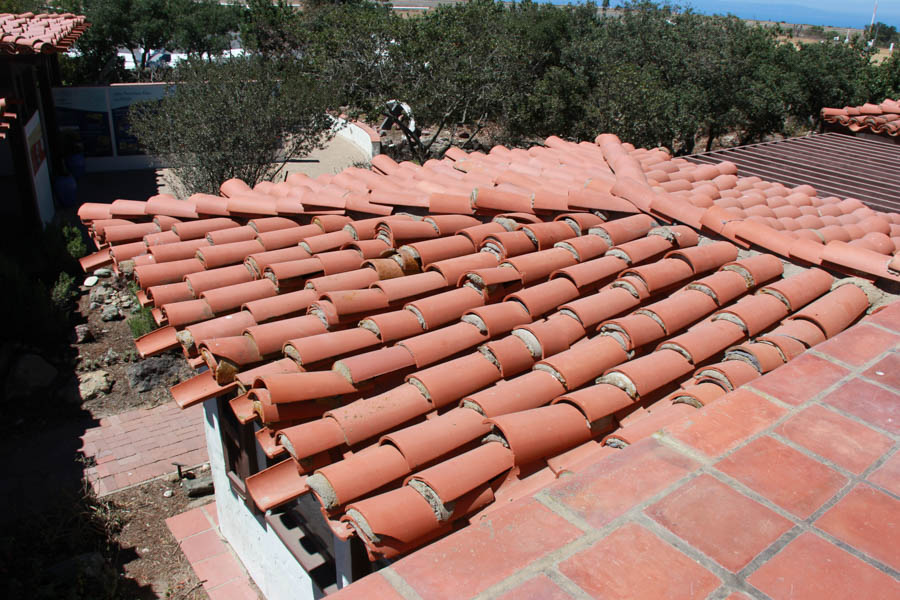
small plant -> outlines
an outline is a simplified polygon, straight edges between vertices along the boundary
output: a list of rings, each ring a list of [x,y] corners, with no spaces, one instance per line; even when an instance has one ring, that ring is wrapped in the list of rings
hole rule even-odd
[[[65,240],[66,250],[70,257],[77,260],[83,257],[87,254],[87,247],[80,231],[77,227],[71,224],[65,224],[62,229],[62,234]]]
[[[149,308],[145,307],[141,307],[139,311],[134,316],[127,319],[127,323],[134,338],[140,337],[156,329],[156,324]]]
[[[51,300],[56,308],[64,313],[68,312],[71,301],[78,295],[74,277],[67,272],[61,272],[58,277],[51,290]]]

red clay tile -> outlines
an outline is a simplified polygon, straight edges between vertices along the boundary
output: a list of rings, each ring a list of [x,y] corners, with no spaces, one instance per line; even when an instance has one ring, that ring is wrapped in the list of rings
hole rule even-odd
[[[813,405],[793,417],[781,425],[776,431],[796,443],[848,470],[857,474],[862,472],[892,447],[893,441],[888,437],[821,406]]]
[[[671,426],[667,430],[674,438],[710,456],[718,456],[736,446],[744,440],[767,427],[783,415],[786,411],[747,389],[738,389],[705,407],[698,413]]]
[[[891,577],[812,533],[803,533],[769,561],[747,578],[748,582],[775,600],[820,600],[824,598],[865,598],[869,600],[891,600],[900,596],[900,585]]]
[[[468,595],[475,595],[527,565],[577,538],[581,531],[533,500],[525,500],[470,524],[465,529],[438,541],[395,563],[393,567],[422,597],[432,599],[457,599],[461,589]]]
[[[227,550],[217,531],[210,529],[185,539],[180,542],[181,548],[190,563],[194,563],[227,552]]]
[[[564,591],[558,586],[546,575],[540,574],[499,597],[498,600],[570,600],[571,596]]]
[[[214,589],[207,590],[210,600],[259,600],[259,597],[247,581],[242,579],[235,579],[224,584]]]
[[[833,496],[848,481],[842,475],[796,450],[769,437],[761,437],[718,462],[716,467],[786,510],[802,518],[808,517]]]
[[[207,559],[192,563],[191,566],[197,576],[201,581],[205,590],[210,590],[230,581],[240,578],[242,581],[244,578],[243,571],[240,565],[230,553],[226,552]]]
[[[900,300],[884,308],[865,318],[863,322],[869,322],[900,332]]]
[[[900,352],[894,351],[889,354],[869,369],[863,373],[864,376],[883,385],[889,386],[900,391]]]
[[[381,574],[376,572],[356,581],[350,586],[344,588],[328,596],[330,598],[334,600],[402,600],[404,597],[397,592],[393,587]]]
[[[681,487],[644,511],[651,517],[732,572],[739,571],[780,536],[792,527],[791,522],[708,475],[704,474]]]
[[[868,555],[895,569],[900,568],[900,546],[896,543],[900,536],[900,501],[865,484],[859,484],[816,521],[816,526]]]
[[[846,369],[819,357],[808,354],[804,354],[783,367],[775,370],[758,379],[754,380],[753,387],[771,395],[784,402],[795,405],[803,403],[835,383],[850,372]]]
[[[190,536],[208,530],[212,527],[209,521],[200,508],[196,508],[177,515],[166,520],[166,524],[169,529],[177,541],[181,541]]]
[[[687,556],[662,541],[649,531],[636,524],[627,524],[587,549],[559,564],[560,571],[572,580],[594,598],[609,600],[625,598],[655,600],[693,598],[704,598],[721,584],[719,579]]]
[[[894,335],[879,328],[868,325],[864,322],[852,327],[831,340],[817,346],[816,350],[838,359],[853,366],[860,366],[892,347],[900,343],[900,336]]]
[[[639,503],[652,496],[696,468],[695,461],[662,446],[653,439],[645,439],[631,446],[625,451],[601,461],[551,488],[547,494],[571,508],[595,527],[601,527]]]
[[[900,453],[896,453],[868,477],[868,481],[883,488],[896,495],[900,496]]]
[[[853,378],[823,398],[823,402],[835,407],[842,411],[849,413],[873,425],[886,430],[893,434],[900,434],[900,403],[896,394],[858,378]]]

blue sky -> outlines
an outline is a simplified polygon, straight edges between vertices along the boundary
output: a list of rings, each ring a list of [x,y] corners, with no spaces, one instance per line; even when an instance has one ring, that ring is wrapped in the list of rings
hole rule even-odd
[[[697,12],[708,14],[725,14],[730,13],[742,18],[781,21],[839,27],[865,27],[870,23],[874,0],[787,0],[787,2],[776,0],[673,0],[674,4],[689,6]],[[900,0],[879,0],[877,20],[900,29]],[[549,0],[556,4],[571,3],[566,0]],[[612,0],[612,5],[621,4],[618,0]]]

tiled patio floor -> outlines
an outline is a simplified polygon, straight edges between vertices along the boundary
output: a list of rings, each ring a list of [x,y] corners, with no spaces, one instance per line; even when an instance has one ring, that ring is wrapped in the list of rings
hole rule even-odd
[[[900,370],[900,304],[896,304],[773,372],[728,395],[666,429],[534,495],[472,522],[469,527],[430,545],[340,592],[339,598],[366,598],[379,589],[382,597],[467,598],[733,598],[810,599],[860,597],[871,599],[900,598]]]
[[[147,481],[176,470],[175,462],[190,468],[208,461],[202,421],[203,417],[202,406],[199,405],[183,411],[173,402],[150,409],[140,409],[101,419],[99,427],[88,429],[82,437],[84,443],[81,451],[86,458],[94,457],[95,465],[85,469],[85,474],[97,494],[101,496]]]
[[[211,600],[259,600],[259,596],[254,589],[247,574],[219,533],[216,503],[213,502],[167,519],[166,523],[203,585]]]

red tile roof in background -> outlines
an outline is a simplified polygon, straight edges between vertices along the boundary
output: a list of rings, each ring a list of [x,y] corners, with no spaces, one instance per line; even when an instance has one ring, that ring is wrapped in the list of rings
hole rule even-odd
[[[354,168],[313,179],[301,175],[251,188],[234,179],[223,184],[220,196],[198,194],[183,201],[167,196],[84,205],[79,212],[101,250],[81,262],[87,271],[107,263],[133,274],[162,328],[137,341],[142,356],[180,347],[193,365],[211,368],[171,390],[184,407],[233,390],[232,408],[240,420],[264,425],[256,438],[276,465],[246,480],[256,505],[266,510],[312,492],[337,536],[358,535],[373,556],[396,557],[426,546],[452,552],[440,538],[460,528],[476,547],[510,560],[508,568],[479,559],[473,569],[492,564],[494,580],[579,537],[580,531],[529,498],[567,474],[586,474],[634,455],[658,429],[694,420],[743,383],[768,380],[810,356],[804,350],[835,337],[870,310],[875,288],[860,279],[839,281],[820,267],[876,280],[899,280],[900,214],[877,212],[857,201],[819,195],[809,184],[791,188],[756,177],[738,177],[736,164],[697,165],[658,150],[636,149],[606,134],[591,144],[548,138],[546,145],[525,150],[496,147],[487,154],[449,150],[447,158],[419,166],[378,155],[371,171]],[[727,437],[753,434],[785,411],[741,406],[745,414],[702,440],[729,446]],[[435,576],[418,561],[421,550],[405,561],[407,581]],[[689,459],[659,459],[671,467],[684,462],[676,478],[694,469]],[[485,521],[510,534],[481,540]],[[519,536],[527,523],[534,545]],[[782,259],[794,264],[785,277]]]
[[[829,123],[836,123],[847,127],[854,132],[862,131],[867,129],[877,134],[886,134],[892,136],[900,135],[900,100],[885,99],[881,104],[868,103],[857,107],[846,106],[842,108],[822,108],[821,113],[822,118]]]
[[[85,16],[68,13],[58,14],[44,14],[24,13],[20,14],[0,13],[0,53],[8,54],[65,52],[73,45],[89,26]]]
[[[900,162],[900,145],[838,133],[827,133],[719,150],[687,157],[691,161],[700,164],[715,164],[724,160],[737,164],[739,176],[753,176],[790,186],[806,184],[814,186],[820,195],[857,199],[876,211],[900,211],[900,172],[896,167]]]

